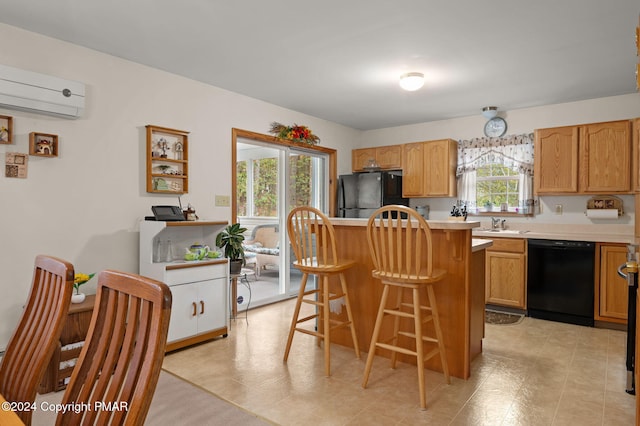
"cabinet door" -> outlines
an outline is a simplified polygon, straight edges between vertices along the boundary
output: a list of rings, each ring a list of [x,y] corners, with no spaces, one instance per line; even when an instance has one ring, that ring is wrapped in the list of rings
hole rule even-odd
[[[175,285],[170,287],[172,295],[172,308],[167,341],[170,342],[192,336],[197,334],[198,326],[198,307],[196,303],[197,297],[197,287],[193,284],[183,284],[181,285]]]
[[[633,190],[636,192],[640,192],[640,118],[637,118],[632,121],[632,152],[633,156],[632,161],[632,168]],[[636,207],[638,206],[636,202]]]
[[[578,189],[578,142],[579,132],[577,126],[544,129],[535,129],[534,158],[534,190],[535,194],[556,193],[575,193]]]
[[[197,287],[197,299],[195,299],[197,307],[198,323],[197,333],[201,333],[206,332],[221,328],[226,326],[228,300],[226,291],[228,284],[227,279],[219,279],[209,280],[196,283]]]
[[[425,196],[440,196],[451,197],[456,195],[455,174],[455,170],[457,159],[457,146],[454,140],[439,140],[426,142],[424,148],[424,155],[425,192]]]
[[[486,303],[525,309],[526,305],[525,296],[525,287],[526,255],[522,253],[518,253],[487,251],[486,256]]]
[[[412,143],[404,144],[402,149],[403,179],[402,183],[403,185],[403,197],[421,197],[425,195],[425,181],[424,177],[425,159],[424,152],[425,142]]]
[[[358,149],[352,150],[352,171],[354,172],[365,171],[364,167],[368,165],[371,160],[376,160],[376,152],[375,148],[368,148],[364,149]]]
[[[386,169],[390,170],[395,169],[402,169],[402,145],[394,145],[392,146],[385,146],[376,148],[376,160],[378,164],[382,169]]]
[[[585,192],[609,193],[614,192],[629,192],[631,188],[631,172],[630,165],[631,161],[630,122],[626,120],[622,121],[590,124],[580,127],[579,164],[580,177],[579,182],[579,192]]]
[[[618,266],[626,262],[627,250],[625,246],[603,245],[600,248],[600,254],[599,295],[599,300],[595,300],[598,310],[596,319],[598,320],[622,323],[626,323],[628,306],[628,289],[627,282],[617,274],[617,270]]]

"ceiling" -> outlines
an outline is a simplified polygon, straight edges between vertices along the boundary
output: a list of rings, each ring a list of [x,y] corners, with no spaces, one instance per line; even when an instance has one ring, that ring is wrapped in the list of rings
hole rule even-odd
[[[640,8],[638,0],[537,0],[334,0],[312,1],[288,0],[116,0],[99,2],[87,0],[0,0],[0,22],[19,27],[183,76],[360,130],[375,129],[480,114],[482,106],[495,105],[502,111],[535,106],[634,93],[636,55],[635,34]],[[417,92],[402,92],[397,81],[403,72],[424,72],[427,84]]]

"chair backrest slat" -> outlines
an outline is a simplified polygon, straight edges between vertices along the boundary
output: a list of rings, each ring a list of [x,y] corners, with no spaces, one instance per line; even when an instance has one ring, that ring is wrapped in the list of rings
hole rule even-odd
[[[382,276],[393,276],[404,279],[414,279],[420,276],[431,276],[433,271],[432,266],[432,237],[430,228],[424,218],[414,210],[402,205],[389,205],[377,209],[370,217],[367,226],[367,236],[369,248],[375,271]]]
[[[293,209],[288,216],[287,223],[287,228],[288,234],[297,262],[301,265],[311,266],[313,264],[319,266],[335,265],[338,261],[337,248],[335,241],[335,231],[328,217],[317,209],[309,206],[301,206]]]
[[[73,289],[74,275],[74,268],[69,262],[49,256],[40,255],[36,257],[31,288],[22,316],[15,331],[8,344],[0,366],[0,392],[9,402],[34,403],[38,387],[59,340],[67,315]],[[31,424],[32,410],[16,413],[26,425]]]
[[[157,382],[164,354],[171,309],[171,292],[164,283],[134,274],[112,271],[104,271],[99,274],[96,303],[85,343],[61,403],[86,403],[93,407],[96,402],[126,404],[126,410],[107,410],[58,413],[56,425],[95,424],[114,424],[143,425]]]

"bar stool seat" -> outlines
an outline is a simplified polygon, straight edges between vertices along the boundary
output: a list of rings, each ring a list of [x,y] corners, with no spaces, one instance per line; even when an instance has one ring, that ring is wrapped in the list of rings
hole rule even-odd
[[[395,369],[398,353],[416,356],[421,408],[426,409],[426,399],[424,369],[424,362],[434,356],[439,355],[445,379],[450,384],[448,367],[433,285],[441,281],[446,275],[446,271],[433,268],[431,232],[427,223],[416,211],[407,207],[406,206],[385,206],[375,211],[369,219],[367,227],[367,237],[374,268],[371,276],[381,280],[383,291],[377,315],[364,373],[363,388],[367,388],[376,348],[381,348],[391,351],[391,366]],[[380,341],[380,331],[385,317],[394,317],[392,338],[385,341]],[[399,345],[399,335],[415,340],[415,349]],[[435,336],[424,336],[424,325],[432,321]],[[387,307],[391,287],[398,289],[394,305]],[[420,291],[426,289],[428,305],[422,305]],[[404,293],[410,293],[409,301],[405,300]],[[425,344],[433,348],[425,353]],[[411,320],[413,327],[409,325],[407,319]],[[407,217],[407,221],[400,218]]]
[[[338,259],[334,228],[329,219],[317,209],[307,206],[294,208],[287,219],[287,231],[296,259],[292,265],[303,273],[283,359],[287,362],[293,338],[296,331],[318,337],[318,344],[324,343],[325,374],[330,377],[330,351],[331,333],[338,328],[348,327],[351,332],[356,357],[360,359],[360,354],[344,271],[356,265],[354,260]],[[346,320],[337,315],[331,315],[331,302],[338,303],[342,298],[346,309]],[[299,313],[303,302],[315,306],[315,313],[301,318]],[[317,275],[318,288],[306,290],[308,275]],[[340,287],[336,289],[330,287],[330,277],[339,277]],[[313,320],[315,326],[301,325]]]

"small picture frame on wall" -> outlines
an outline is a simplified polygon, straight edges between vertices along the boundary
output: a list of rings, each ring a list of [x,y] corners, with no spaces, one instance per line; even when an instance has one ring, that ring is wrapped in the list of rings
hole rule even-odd
[[[5,155],[5,177],[10,178],[23,178],[23,179],[27,177],[28,156],[26,153],[10,152],[6,152]]]
[[[12,133],[13,135],[12,120],[13,120],[11,116],[0,115],[0,144],[12,144]]]
[[[58,157],[58,136],[53,134],[40,133],[31,131],[29,139],[29,151],[30,155],[48,157]]]

